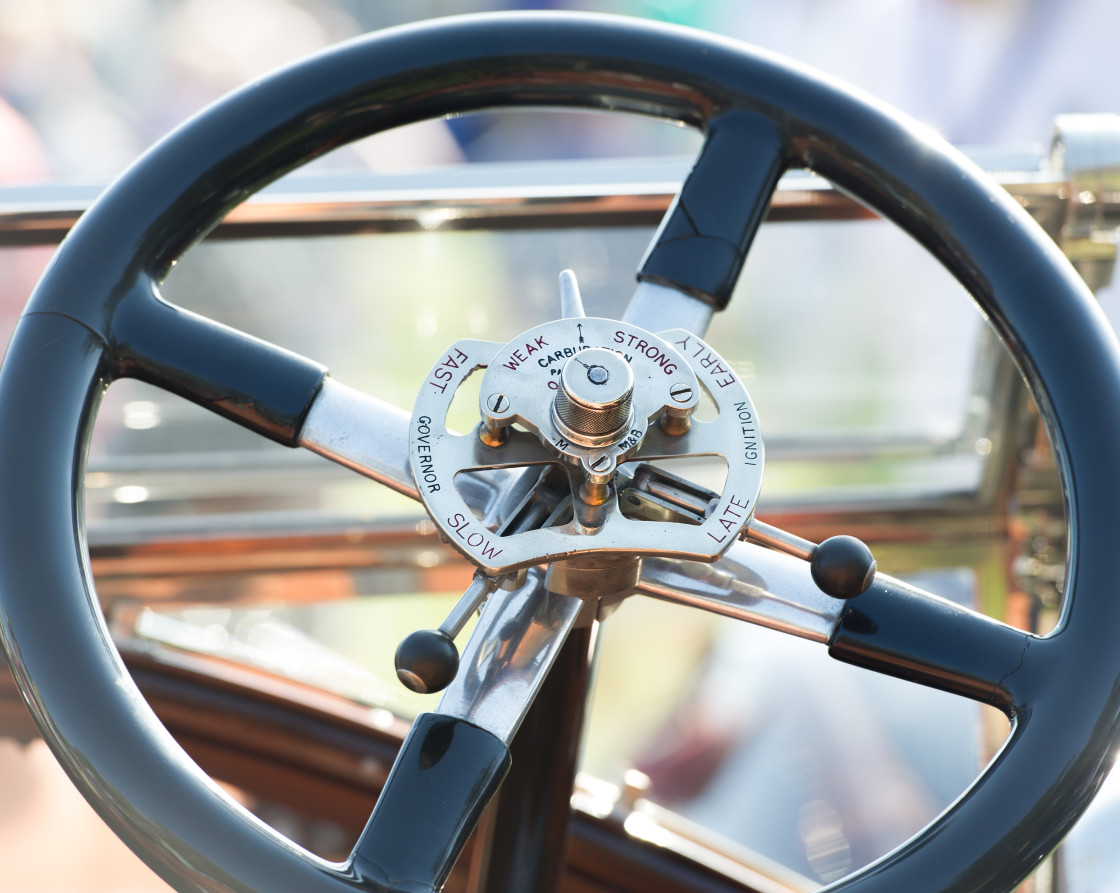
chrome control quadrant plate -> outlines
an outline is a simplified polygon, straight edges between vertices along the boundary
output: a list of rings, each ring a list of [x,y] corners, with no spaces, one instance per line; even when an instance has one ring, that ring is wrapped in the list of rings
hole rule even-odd
[[[696,377],[686,360],[663,340],[633,325],[613,320],[587,317],[558,320],[533,328],[499,350],[482,381],[482,415],[490,425],[500,426],[518,422],[552,445],[559,455],[585,465],[591,456],[606,453],[617,463],[634,451],[643,438],[649,422],[658,417],[666,405],[675,405],[687,410],[697,406],[699,399]],[[590,447],[576,442],[556,424],[553,408],[559,395],[562,399],[564,370],[579,362],[579,355],[589,350],[596,354],[605,349],[624,359],[633,377],[632,393],[633,425],[608,442]],[[510,401],[499,414],[487,407],[487,396],[504,393]],[[679,402],[679,395],[686,392],[686,399]]]
[[[764,454],[755,409],[738,375],[705,341],[683,329],[655,335],[623,321],[587,317],[556,320],[529,330],[506,344],[473,340],[456,341],[435,364],[421,388],[410,425],[410,461],[416,484],[427,509],[448,541],[488,574],[499,574],[531,565],[593,553],[653,555],[714,561],[735,541],[752,516],[761,484]],[[570,466],[573,479],[611,480],[622,462],[717,455],[726,463],[726,479],[718,501],[700,524],[628,518],[620,511],[613,486],[595,527],[582,526],[578,511],[572,521],[555,526],[500,536],[479,521],[454,485],[455,476],[464,471],[555,463]],[[625,372],[629,423],[608,434],[606,442],[576,443],[570,426],[584,424],[587,417],[564,407],[568,425],[558,419],[557,396],[565,394],[561,378],[584,370],[570,366],[589,349],[603,361],[585,365],[611,367],[604,383],[619,381],[618,358],[626,362]],[[457,390],[471,372],[485,366],[479,397],[481,430],[503,434],[483,441],[477,430],[462,434],[448,431],[446,417]],[[689,416],[700,403],[702,387],[717,409],[716,418],[705,422]],[[584,371],[593,393],[603,371]],[[601,408],[579,392],[574,397],[593,413]],[[668,414],[686,424],[658,424]],[[602,411],[611,412],[611,400],[606,400]]]

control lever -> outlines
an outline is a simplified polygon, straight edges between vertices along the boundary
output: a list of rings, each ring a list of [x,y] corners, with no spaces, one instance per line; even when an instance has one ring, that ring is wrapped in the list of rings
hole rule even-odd
[[[439,628],[415,631],[402,640],[395,653],[395,666],[398,679],[411,691],[424,694],[437,692],[446,688],[456,676],[459,665],[459,654],[454,639],[497,586],[496,580],[477,571],[469,586]]]
[[[569,319],[586,317],[581,295],[574,271],[565,268],[560,274],[559,278],[561,297],[561,318]]]
[[[812,578],[819,589],[829,596],[840,599],[852,598],[865,592],[873,582],[877,564],[869,548],[858,538],[846,535],[833,536],[818,544],[763,522],[752,516],[739,538],[809,561]],[[711,513],[719,498],[719,494],[674,475],[659,467],[643,463],[637,467],[623,491],[626,498],[628,516],[645,520],[661,520],[671,518],[690,524],[701,524]]]
[[[856,537],[845,535],[833,536],[817,544],[752,518],[741,538],[809,561],[812,579],[823,593],[839,599],[847,599],[862,594],[872,585],[877,568],[877,564],[868,546]]]

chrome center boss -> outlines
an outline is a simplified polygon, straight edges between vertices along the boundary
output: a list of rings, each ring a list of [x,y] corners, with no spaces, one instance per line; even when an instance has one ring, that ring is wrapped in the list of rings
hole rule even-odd
[[[738,375],[702,338],[682,329],[656,335],[628,323],[567,313],[565,318],[537,326],[505,344],[476,340],[457,340],[431,368],[416,402],[410,430],[410,462],[416,485],[428,511],[446,539],[486,573],[495,576],[527,566],[597,553],[674,556],[711,561],[719,557],[738,537],[752,516],[761,483],[763,450],[755,409]],[[567,468],[573,498],[541,526],[508,533],[475,517],[455,482],[463,472],[552,464]],[[638,517],[619,501],[619,485],[638,462],[700,456],[719,456],[727,466],[723,490],[691,523]],[[485,367],[479,398],[481,422],[473,432],[460,434],[447,429],[446,416],[458,389],[472,372]],[[702,421],[693,416],[704,390],[718,411],[714,420]]]

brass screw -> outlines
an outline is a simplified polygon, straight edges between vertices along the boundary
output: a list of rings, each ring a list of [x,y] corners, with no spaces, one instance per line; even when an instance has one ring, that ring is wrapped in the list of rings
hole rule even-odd
[[[672,409],[666,409],[658,419],[659,426],[664,433],[671,436],[681,436],[689,431],[691,424],[691,415],[685,411]]]
[[[497,448],[503,445],[508,441],[511,429],[510,426],[498,426],[492,427],[484,422],[479,425],[478,432],[479,439],[485,446]]]

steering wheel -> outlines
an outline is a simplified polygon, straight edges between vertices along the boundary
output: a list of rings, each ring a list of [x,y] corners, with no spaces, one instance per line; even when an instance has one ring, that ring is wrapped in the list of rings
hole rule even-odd
[[[616,18],[534,14],[464,17],[386,31],[340,45],[239,90],[166,137],[109,188],[66,238],[19,321],[0,375],[0,630],[13,672],[43,736],[82,793],[128,845],[172,885],[212,891],[437,890],[508,764],[508,742],[540,682],[538,671],[512,659],[479,667],[520,617],[543,667],[589,601],[581,586],[621,566],[614,584],[695,602],[698,585],[729,568],[752,593],[751,600],[713,597],[714,609],[739,616],[771,591],[816,619],[783,626],[827,644],[834,657],[996,705],[1013,719],[1009,741],[970,789],[923,832],[886,857],[829,888],[848,893],[1007,889],[1026,876],[1069,829],[1105,776],[1120,714],[1120,608],[1113,564],[1120,468],[1120,353],[1092,296],[1051,242],[1012,200],[940,140],[874,101],[783,59],[701,33]],[[352,139],[422,119],[508,106],[552,106],[640,113],[700,128],[708,139],[642,263],[636,297],[623,323],[594,322],[608,343],[565,394],[574,407],[530,396],[516,414],[498,399],[482,406],[480,436],[442,453],[444,486],[460,467],[491,468],[499,491],[526,478],[499,475],[503,465],[546,462],[567,472],[572,488],[571,515],[549,521],[569,538],[560,550],[538,522],[513,562],[462,546],[484,569],[467,608],[487,598],[482,619],[438,711],[418,719],[352,858],[340,866],[312,856],[239,808],[186,756],[146,706],[110,641],[90,575],[82,519],[83,460],[100,396],[111,380],[132,376],[170,390],[283,444],[311,447],[413,496],[425,496],[415,454],[422,422],[339,385],[317,364],[165,303],[157,288],[174,263],[235,205],[285,172]],[[1071,536],[1064,612],[1054,633],[1031,636],[868,570],[844,601],[820,594],[814,546],[752,521],[755,491],[741,493],[741,514],[716,546],[654,544],[641,567],[623,556],[642,549],[640,521],[617,517],[618,464],[646,454],[718,453],[736,475],[744,445],[673,412],[671,385],[629,359],[637,384],[597,403],[579,389],[606,375],[617,386],[627,369],[608,365],[615,331],[642,341],[646,363],[677,364],[683,385],[719,392],[710,361],[692,356],[713,311],[724,307],[780,173],[796,166],[821,174],[918,239],[966,286],[1014,353],[1048,424],[1063,478]],[[546,590],[535,563],[574,554],[579,556]],[[519,339],[470,357],[490,373]],[[585,440],[568,450],[547,440],[562,424]],[[570,293],[562,323],[584,325]],[[480,537],[515,536],[471,518]],[[743,531],[788,553],[737,541]],[[739,398],[719,403],[720,414],[735,411]],[[611,528],[602,551],[593,533]],[[622,446],[632,427],[641,443]]]

